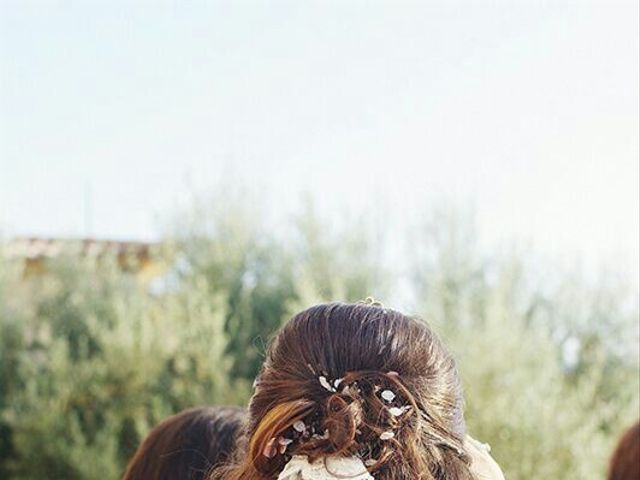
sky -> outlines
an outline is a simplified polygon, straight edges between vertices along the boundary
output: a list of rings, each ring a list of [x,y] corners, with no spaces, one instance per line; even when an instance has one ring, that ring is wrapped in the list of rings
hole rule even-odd
[[[229,180],[269,196],[281,211],[293,211],[305,194],[330,216],[380,205],[390,217],[404,221],[438,204],[473,209],[480,232],[488,243],[521,242],[555,258],[580,258],[589,264],[618,269],[637,282],[639,237],[639,16],[637,0],[383,1],[332,0],[167,2],[0,1],[0,235],[89,236],[128,239],[155,239],[161,234],[162,219],[198,193],[204,193]]]

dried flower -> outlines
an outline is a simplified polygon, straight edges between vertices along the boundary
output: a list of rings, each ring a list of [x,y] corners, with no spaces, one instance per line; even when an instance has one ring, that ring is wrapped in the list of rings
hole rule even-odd
[[[389,403],[393,401],[396,397],[395,393],[390,390],[385,390],[381,393],[381,396],[385,401],[389,402]]]
[[[293,443],[293,440],[285,437],[279,437],[278,439],[278,443],[279,447],[278,449],[280,454],[284,454],[286,451],[288,446],[292,443]]]
[[[329,430],[327,429],[326,428],[324,432],[322,435],[318,434],[314,434],[312,437],[312,438],[320,440],[325,440],[329,439]]]
[[[384,441],[392,439],[395,435],[394,432],[390,431],[385,431],[380,435],[380,439]]]
[[[299,420],[300,421],[296,421],[293,425],[294,430],[295,430],[300,433],[304,433],[305,432],[307,427],[303,421]]]
[[[405,413],[411,409],[411,408],[412,407],[404,405],[406,406],[398,407],[391,407],[388,409],[390,414],[395,417],[397,417],[401,416]]]
[[[268,458],[272,458],[276,456],[278,452],[278,451],[275,445],[276,441],[276,439],[275,438],[271,438],[267,443],[263,451],[263,455]]]
[[[325,376],[320,376],[318,379],[320,384],[327,390],[331,392],[336,392],[336,389],[330,384]]]

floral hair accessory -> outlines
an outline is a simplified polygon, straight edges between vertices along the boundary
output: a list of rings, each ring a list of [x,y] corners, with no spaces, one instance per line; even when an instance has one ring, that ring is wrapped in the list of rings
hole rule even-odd
[[[371,458],[373,451],[362,449],[356,457],[348,458],[332,456],[319,458],[310,463],[307,457],[298,453],[305,450],[304,444],[311,441],[322,442],[330,440],[331,436],[319,413],[315,412],[304,418],[300,418],[290,425],[286,434],[270,439],[264,447],[262,454],[270,460],[281,454],[283,462],[288,462],[278,480],[317,480],[338,478],[358,480],[374,479],[369,474],[367,467],[375,468],[383,459]],[[316,373],[312,366],[308,365],[322,388],[328,392],[340,395],[342,401],[349,403],[363,401],[363,395],[375,395],[381,403],[382,410],[386,410],[387,415],[379,416],[380,428],[374,436],[380,442],[394,441],[403,427],[403,416],[415,408],[414,404],[409,405],[398,374],[394,371],[366,372],[344,372],[343,377],[335,379],[321,371]],[[353,475],[343,475],[342,467],[348,469]],[[363,436],[363,431],[356,426],[356,436]]]
[[[386,431],[381,434],[380,435],[380,439],[384,441],[389,440],[395,437],[395,436],[394,432],[390,431]]]
[[[334,393],[338,391],[338,389],[343,382],[345,378],[339,378],[333,381],[329,381],[326,376],[322,375],[317,378],[322,387],[328,391]]]
[[[330,434],[328,429],[325,429],[323,433],[322,434],[314,433],[312,436],[313,439],[320,440],[327,440],[330,438]]]
[[[385,390],[381,393],[381,397],[386,401],[390,403],[396,398],[396,394],[390,390]]]
[[[300,433],[304,433],[305,432],[307,428],[305,423],[304,422],[300,420],[301,421],[296,421],[293,425],[293,429],[298,432]]]
[[[284,453],[286,450],[287,446],[291,444],[294,440],[284,437],[279,437],[278,439],[278,443],[280,446],[280,453]]]
[[[325,376],[319,376],[318,379],[322,387],[331,392],[336,392],[336,388],[333,386],[331,384],[327,379]]]
[[[412,408],[409,406],[405,406],[401,407],[391,407],[388,409],[390,414],[394,416],[394,417],[398,417],[402,416],[405,412],[409,411]]]
[[[272,458],[274,457],[278,454],[278,450],[276,446],[276,440],[275,438],[271,438],[267,443],[264,449],[263,450],[263,455],[268,458]]]

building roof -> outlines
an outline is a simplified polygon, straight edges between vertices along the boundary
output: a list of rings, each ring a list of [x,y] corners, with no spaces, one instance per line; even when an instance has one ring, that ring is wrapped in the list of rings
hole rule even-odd
[[[8,241],[5,245],[4,251],[7,258],[24,258],[28,259],[47,258],[55,258],[63,252],[76,252],[87,257],[98,257],[105,254],[118,255],[133,254],[139,256],[148,256],[151,248],[158,244],[147,242],[123,241],[88,238],[54,238],[32,237],[19,237]]]

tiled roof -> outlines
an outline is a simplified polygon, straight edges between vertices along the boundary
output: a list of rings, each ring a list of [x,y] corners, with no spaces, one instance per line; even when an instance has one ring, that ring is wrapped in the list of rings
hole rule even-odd
[[[33,238],[14,238],[5,244],[4,252],[10,258],[25,258],[29,259],[44,258],[53,258],[64,252],[74,251],[85,256],[96,257],[106,254],[118,255],[131,254],[142,256],[148,255],[151,248],[157,244],[145,242],[119,241],[88,238],[81,239],[59,238],[46,238],[37,237]]]

